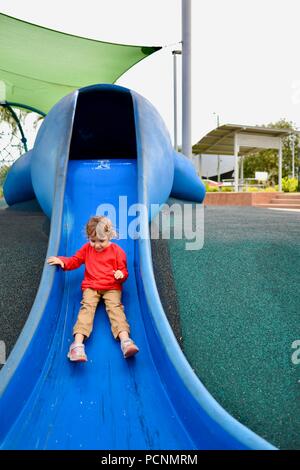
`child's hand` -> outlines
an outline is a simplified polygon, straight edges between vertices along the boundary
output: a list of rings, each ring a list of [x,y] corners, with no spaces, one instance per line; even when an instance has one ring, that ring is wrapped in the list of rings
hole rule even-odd
[[[64,264],[63,261],[58,258],[59,257],[52,256],[47,259],[47,263],[51,265],[59,265],[63,268],[64,268]]]
[[[118,279],[116,280],[124,278],[124,275],[121,270],[116,270],[118,271],[114,271],[113,270],[115,279]]]

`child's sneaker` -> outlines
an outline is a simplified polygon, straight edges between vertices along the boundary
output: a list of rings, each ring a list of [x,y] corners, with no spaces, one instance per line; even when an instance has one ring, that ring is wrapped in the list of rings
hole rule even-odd
[[[85,349],[84,344],[80,343],[72,343],[70,346],[69,353],[68,351],[67,357],[73,362],[87,362],[87,357],[85,353]]]
[[[139,352],[139,349],[135,344],[132,339],[128,338],[128,339],[121,341],[121,349],[123,353],[124,358],[128,358],[134,355]]]

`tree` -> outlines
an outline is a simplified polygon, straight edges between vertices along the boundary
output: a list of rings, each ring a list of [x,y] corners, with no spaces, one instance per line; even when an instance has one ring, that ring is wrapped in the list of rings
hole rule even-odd
[[[20,155],[24,153],[24,145],[22,141],[22,137],[19,129],[16,120],[11,112],[7,107],[0,104],[0,167],[4,165],[13,163]],[[29,112],[24,110],[14,108],[14,112],[15,112],[20,122],[22,127],[24,128],[25,120]]]
[[[6,177],[7,174],[10,168],[10,166],[8,165],[4,165],[0,167],[0,186],[2,186]]]
[[[274,183],[278,183],[278,150],[263,150],[254,154],[244,158],[244,178],[255,178],[255,171],[265,171],[269,173],[269,180]],[[283,138],[282,159],[282,177],[291,175],[292,171],[292,153],[290,137],[288,136]],[[295,124],[282,118],[280,121],[260,127],[265,127],[285,129],[290,129],[291,131],[296,131]],[[299,174],[300,164],[299,137],[296,133],[295,136],[294,152],[295,158],[295,172],[296,176]]]

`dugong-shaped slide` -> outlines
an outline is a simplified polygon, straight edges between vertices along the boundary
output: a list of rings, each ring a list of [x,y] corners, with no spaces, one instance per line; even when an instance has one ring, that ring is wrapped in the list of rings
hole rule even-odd
[[[93,333],[86,346],[89,362],[82,364],[70,363],[66,357],[81,298],[82,269],[65,273],[58,268],[45,265],[36,299],[21,335],[0,374],[0,444],[2,449],[185,449],[273,449],[271,445],[239,423],[216,402],[197,378],[178,345],[162,308],[153,275],[150,242],[147,236],[134,239],[126,236],[121,227],[119,243],[127,253],[129,278],[124,285],[123,301],[134,339],[141,350],[134,358],[124,360],[117,342],[113,339],[103,306],[98,308]],[[157,112],[149,102],[133,91],[112,85],[96,85],[76,91],[64,98],[50,111],[39,131],[34,148],[18,160],[9,173],[4,188],[5,199],[10,204],[36,197],[44,211],[51,220],[51,226],[47,256],[59,254],[70,256],[85,242],[83,228],[88,218],[98,212],[101,204],[111,204],[116,210],[116,226],[120,226],[120,199],[129,207],[138,202],[149,208],[151,204],[162,204],[171,196],[202,203],[205,190],[188,159],[173,150],[166,128]],[[141,231],[147,235],[149,230],[148,213],[141,214]],[[128,223],[133,219],[129,214]]]

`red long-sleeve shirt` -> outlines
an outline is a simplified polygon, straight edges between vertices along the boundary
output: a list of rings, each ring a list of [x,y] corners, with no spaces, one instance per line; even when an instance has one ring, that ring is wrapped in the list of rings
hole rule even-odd
[[[81,285],[82,289],[91,288],[97,290],[122,290],[122,283],[125,282],[128,277],[126,255],[123,249],[114,243],[110,243],[110,245],[101,251],[97,252],[89,243],[86,243],[71,257],[58,256],[59,259],[63,261],[64,265],[64,270],[72,270],[77,268],[83,264],[85,264],[85,271],[83,281]],[[114,278],[114,271],[118,270],[122,271],[124,277],[118,280]]]

